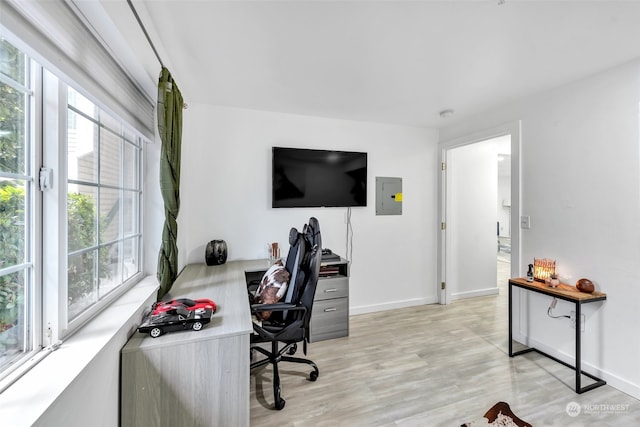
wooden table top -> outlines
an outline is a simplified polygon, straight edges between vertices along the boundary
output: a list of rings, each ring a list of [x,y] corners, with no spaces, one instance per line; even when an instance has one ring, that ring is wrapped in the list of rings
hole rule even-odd
[[[568,284],[561,283],[555,288],[549,286],[545,283],[535,281],[529,282],[524,278],[514,278],[509,279],[509,283],[519,287],[523,288],[568,300],[582,302],[581,303],[606,300],[606,293],[594,291],[593,293],[586,293],[578,291],[576,287]]]

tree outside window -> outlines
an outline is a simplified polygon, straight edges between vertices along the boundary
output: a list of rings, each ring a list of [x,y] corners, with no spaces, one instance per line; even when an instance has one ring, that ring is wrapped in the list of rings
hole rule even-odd
[[[0,83],[0,369],[16,356],[24,352],[29,343],[25,342],[26,315],[25,305],[26,285],[28,273],[26,247],[26,196],[27,174],[25,161],[27,112],[26,75],[27,60],[24,54],[3,39],[0,39],[0,72],[4,76]]]

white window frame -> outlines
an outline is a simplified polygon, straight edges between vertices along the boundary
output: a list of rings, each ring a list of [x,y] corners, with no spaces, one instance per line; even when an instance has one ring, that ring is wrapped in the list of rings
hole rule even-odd
[[[0,75],[1,81],[25,93],[27,110],[25,116],[25,175],[16,174],[15,178],[24,179],[25,185],[25,263],[14,267],[16,271],[24,270],[26,278],[24,309],[28,312],[25,328],[26,333],[25,340],[26,351],[9,366],[0,372],[0,380],[20,371],[25,361],[37,354],[42,349],[42,298],[41,275],[42,255],[41,246],[38,239],[42,234],[42,200],[38,184],[38,166],[41,161],[41,133],[37,130],[42,128],[42,78],[42,67],[27,54],[21,47],[8,37],[3,37],[22,52],[25,56],[25,63],[29,65],[26,70],[26,86],[18,85],[10,78]],[[4,173],[5,178],[13,174]]]
[[[34,60],[30,48],[9,33],[1,31],[0,35],[25,54],[29,63],[30,91],[27,95],[30,103],[26,130],[28,145],[24,151],[29,185],[26,202],[31,204],[28,232],[29,241],[25,243],[31,283],[25,308],[29,305],[30,350],[17,359],[10,368],[0,371],[0,393],[49,353],[142,279],[144,275],[144,226],[143,222],[144,196],[144,146],[147,138],[97,99],[74,83],[70,85],[97,106],[136,134],[137,146],[137,179],[138,187],[137,210],[137,233],[133,233],[137,241],[138,271],[70,322],[68,318],[67,277],[67,242],[67,84],[57,74],[57,70],[51,71]],[[41,191],[39,183],[39,172],[42,167],[48,167],[52,172],[49,190]],[[123,209],[120,214],[118,240],[120,245],[127,241],[123,231]],[[122,154],[120,162],[120,172],[124,174],[125,158]],[[126,187],[122,182],[120,196]]]
[[[44,280],[44,298],[45,304],[44,315],[45,341],[46,345],[52,345],[67,338],[143,278],[143,237],[142,210],[144,193],[142,175],[143,143],[141,142],[138,157],[137,179],[139,184],[138,211],[138,257],[139,271],[134,275],[73,319],[68,318],[68,258],[67,193],[68,189],[67,164],[68,155],[67,148],[67,84],[48,71],[45,71],[44,90],[47,101],[44,113],[47,124],[44,131],[44,145],[43,165],[53,169],[55,183],[52,189],[43,193],[43,224],[45,237],[43,254],[44,258],[44,277],[52,280]],[[102,110],[114,117],[118,117],[109,111],[89,94],[85,93],[79,87],[71,86]],[[119,241],[123,239],[122,232],[122,221],[120,221]],[[57,257],[57,262],[47,262]],[[143,139],[142,134],[137,137]]]

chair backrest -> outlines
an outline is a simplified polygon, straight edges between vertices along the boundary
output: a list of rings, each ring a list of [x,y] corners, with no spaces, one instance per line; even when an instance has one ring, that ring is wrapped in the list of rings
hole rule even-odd
[[[304,226],[302,232],[298,232],[294,227],[290,231],[290,250],[286,260],[287,269],[291,276],[284,302],[304,305],[307,310],[303,319],[300,318],[300,312],[284,311],[280,320],[287,324],[302,321],[308,337],[308,330],[319,272],[321,257],[321,240],[318,220],[312,217]]]
[[[322,244],[319,223],[315,217],[311,217],[303,232],[306,248],[307,246],[306,260],[303,264],[303,269],[305,276],[304,285],[299,302],[306,307],[305,327],[308,331],[310,321],[320,268],[322,253]]]
[[[318,280],[321,257],[321,240],[318,220],[312,217],[300,233],[296,228],[291,228],[289,236],[290,247],[285,264],[286,268],[290,275],[288,286],[283,302],[304,305],[307,310],[303,319],[301,319],[300,312],[287,310],[280,312],[274,312],[270,318],[270,322],[280,322],[287,324],[303,321],[304,328],[308,330],[312,307]]]
[[[297,264],[299,248],[301,243],[300,234],[298,230],[294,227],[291,227],[289,234],[289,249],[285,263],[285,267],[290,273],[292,270],[294,265]]]
[[[299,282],[304,278],[300,274],[301,270],[301,266],[305,258],[306,246],[303,234],[298,231],[295,227],[292,227],[289,236],[289,242],[290,246],[285,265],[286,270],[290,273],[290,279],[284,301],[285,302],[289,303],[297,301],[296,289],[299,287]]]

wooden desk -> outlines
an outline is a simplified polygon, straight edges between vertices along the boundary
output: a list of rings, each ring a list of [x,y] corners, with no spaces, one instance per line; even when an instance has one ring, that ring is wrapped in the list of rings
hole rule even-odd
[[[583,371],[581,367],[581,308],[582,304],[606,300],[606,294],[601,292],[585,293],[578,291],[575,287],[561,283],[557,288],[550,287],[544,283],[538,282],[528,282],[523,278],[509,279],[509,344],[509,356],[512,357],[533,351],[535,351],[560,363],[575,370],[575,391],[580,394],[605,384],[607,383],[603,380]],[[567,301],[575,304],[576,317],[575,334],[575,366],[571,365],[537,349],[533,348],[528,348],[515,352],[513,351],[512,328],[512,289],[514,286],[526,290],[539,293]],[[583,387],[581,385],[581,376],[582,374],[594,380],[595,382]]]
[[[210,298],[218,305],[210,323],[200,331],[172,332],[156,338],[136,332],[121,351],[121,426],[230,426],[249,426],[250,381],[249,377],[250,335],[253,330],[246,290],[245,272],[266,270],[269,266],[268,260],[235,261],[219,266],[207,266],[203,264],[190,264],[182,271],[171,290],[171,298]]]

